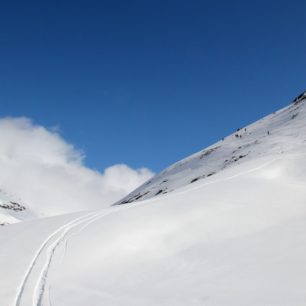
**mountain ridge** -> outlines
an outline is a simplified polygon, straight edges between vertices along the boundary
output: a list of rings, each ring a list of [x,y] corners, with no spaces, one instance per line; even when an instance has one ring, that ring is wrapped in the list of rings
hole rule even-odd
[[[203,179],[206,179],[235,164],[247,161],[251,157],[254,149],[258,151],[256,147],[263,148],[269,137],[269,142],[274,141],[274,145],[277,146],[276,150],[270,147],[266,153],[263,149],[257,154],[270,154],[276,152],[281,153],[289,151],[284,147],[284,143],[290,138],[295,140],[296,144],[300,140],[295,136],[291,134],[288,138],[281,130],[281,126],[286,126],[299,115],[302,107],[302,117],[306,120],[305,110],[306,92],[305,91],[294,99],[291,104],[254,122],[247,126],[242,128],[238,128],[235,132],[202,150],[193,154],[188,157],[181,160],[168,167],[119,201],[113,205],[125,204],[147,199],[169,193],[176,189]],[[181,181],[174,186],[169,181],[171,176],[177,176],[182,175]],[[285,137],[282,141],[277,143],[277,136]],[[227,150],[226,154],[219,154],[223,150]],[[303,125],[297,128],[306,129]],[[216,162],[216,158],[221,160]],[[215,164],[210,165],[211,161]]]

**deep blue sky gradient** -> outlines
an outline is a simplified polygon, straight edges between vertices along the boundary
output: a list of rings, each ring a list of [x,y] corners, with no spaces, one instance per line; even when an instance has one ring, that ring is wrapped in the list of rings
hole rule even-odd
[[[145,166],[157,171],[178,160],[214,142],[238,128],[288,104],[297,95],[306,88],[306,1],[234,1],[179,1],[158,0],[150,1],[31,1],[1,1],[0,12],[0,117],[11,116],[26,116],[47,127],[60,126],[62,136],[78,148],[84,150],[87,156],[86,165],[101,170],[110,165],[123,162],[133,167]]]

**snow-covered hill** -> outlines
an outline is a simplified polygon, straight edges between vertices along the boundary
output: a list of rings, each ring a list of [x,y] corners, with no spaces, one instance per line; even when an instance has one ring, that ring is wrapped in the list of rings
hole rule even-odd
[[[293,100],[291,105],[260,120],[246,127],[238,128],[236,132],[207,148],[174,164],[147,182],[115,204],[124,204],[151,198],[171,192],[183,186],[207,179],[212,176],[221,174],[226,169],[231,168],[238,164],[248,162],[262,156],[274,156],[279,154],[301,152],[306,152],[306,110],[305,112],[306,91]]]
[[[1,226],[14,223],[19,222],[23,220],[28,220],[33,219],[34,215],[25,205],[21,200],[6,192],[2,190],[0,190],[0,224]]]
[[[0,303],[6,306],[75,306],[92,305],[175,306],[198,305],[239,306],[286,305],[303,306],[306,302],[306,142],[306,95],[303,94],[289,106],[237,132],[214,145],[170,167],[121,201],[109,208],[100,210],[31,221],[5,227],[0,232],[0,269],[2,276],[0,283]]]

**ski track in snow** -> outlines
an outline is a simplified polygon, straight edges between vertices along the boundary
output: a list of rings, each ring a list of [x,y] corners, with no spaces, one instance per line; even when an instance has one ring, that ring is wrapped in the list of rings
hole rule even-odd
[[[40,274],[35,282],[35,288],[32,296],[33,298],[32,306],[41,306],[45,290],[46,283],[50,266],[54,255],[58,246],[63,242],[67,241],[69,234],[73,234],[73,231],[76,230],[76,233],[81,231],[89,225],[97,220],[118,210],[118,208],[108,211],[92,212],[85,215],[77,218],[67,223],[59,228],[46,238],[46,239],[42,244],[33,259],[27,271],[19,288],[14,305],[19,306],[23,305],[22,302],[26,287],[31,277],[35,277],[32,273],[33,269],[35,268],[37,263],[43,254],[46,254],[45,262],[43,266],[40,270]],[[76,228],[81,225],[83,226],[78,230]]]

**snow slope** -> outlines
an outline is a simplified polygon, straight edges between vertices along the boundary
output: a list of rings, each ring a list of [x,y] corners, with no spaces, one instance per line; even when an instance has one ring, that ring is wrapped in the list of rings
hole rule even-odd
[[[306,93],[303,93],[293,101],[291,105],[260,120],[246,127],[237,129],[237,131],[224,139],[201,151],[174,164],[150,180],[128,195],[116,204],[124,204],[146,199],[168,193],[181,187],[200,180],[206,179],[238,164],[247,162],[263,155],[268,156],[305,150],[306,146],[306,120],[305,109]]]
[[[5,306],[42,305],[52,306],[117,305],[149,306],[154,305],[291,305],[297,306],[306,304],[306,162],[306,104],[303,96],[288,107],[257,122],[216,144],[172,166],[120,202],[132,202],[102,210],[24,222],[3,228],[0,232],[0,269],[2,277],[0,283],[0,303]]]

